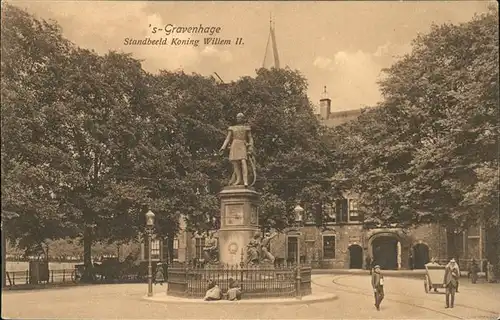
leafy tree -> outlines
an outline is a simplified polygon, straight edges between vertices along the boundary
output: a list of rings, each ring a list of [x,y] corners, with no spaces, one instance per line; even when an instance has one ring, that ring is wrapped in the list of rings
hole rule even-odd
[[[148,140],[145,161],[139,174],[140,177],[148,177],[143,182],[150,185],[150,190],[154,190],[150,195],[157,203],[155,214],[159,217],[157,229],[159,233],[172,239],[177,230],[180,214],[187,218],[188,226],[190,230],[207,230],[215,227],[213,220],[219,213],[217,193],[220,189],[219,180],[222,176],[222,169],[215,152],[217,141],[216,137],[222,134],[220,128],[224,126],[219,88],[213,80],[195,74],[189,75],[179,72],[175,73],[164,71],[158,75],[150,77],[150,93],[148,97],[146,116],[150,117],[150,134],[153,138]],[[176,218],[163,220],[163,217],[174,217]]]
[[[7,232],[13,240],[21,240],[20,247],[27,248],[40,245],[47,239],[60,237],[71,233],[71,227],[62,222],[58,203],[54,199],[51,191],[57,177],[46,169],[53,152],[51,148],[41,148],[37,143],[40,132],[44,130],[39,120],[44,117],[41,105],[54,98],[51,87],[59,83],[58,65],[67,62],[73,45],[62,37],[60,28],[54,23],[38,20],[25,12],[5,3],[2,8],[2,22],[1,35],[2,39],[1,84],[2,176],[2,218],[9,212],[16,217],[10,220],[3,220]]]
[[[79,234],[83,235],[84,243],[84,263],[90,266],[91,256],[91,246],[94,241],[129,239],[135,236],[146,207],[150,204],[147,190],[132,179],[138,164],[141,160],[143,144],[149,137],[143,126],[139,115],[143,112],[140,106],[145,90],[144,73],[139,62],[126,55],[112,52],[102,57],[87,50],[75,49],[68,64],[62,66],[67,80],[56,89],[60,100],[47,106],[45,111],[46,119],[45,128],[51,128],[46,134],[48,145],[57,150],[58,154],[52,157],[52,162],[59,160],[63,167],[50,166],[59,173],[59,188],[55,193],[65,212],[65,217],[79,227]]]
[[[146,89],[144,73],[139,62],[127,55],[111,52],[104,57],[76,47],[61,37],[60,27],[41,21],[14,7],[7,7],[2,35],[12,49],[7,49],[3,46],[2,72],[7,76],[1,79],[6,84],[2,88],[2,164],[6,183],[2,185],[2,208],[20,213],[20,217],[10,224],[11,236],[20,240],[22,246],[43,241],[48,238],[55,239],[66,236],[83,235],[85,263],[90,266],[92,242],[98,240],[128,239],[135,236],[146,205],[150,204],[146,190],[137,185],[127,174],[137,167],[134,161],[141,153],[141,142],[150,138],[142,129],[141,117],[136,116],[142,112],[140,104]],[[23,64],[15,63],[23,59]]]
[[[386,76],[380,83],[384,99],[380,105],[362,115],[359,120],[338,128],[335,135],[344,139],[337,147],[336,156],[339,161],[343,158],[342,171],[351,185],[362,194],[365,209],[369,212],[374,222],[412,225],[430,222],[445,223],[449,229],[462,229],[481,220],[490,228],[499,229],[498,206],[498,103],[499,99],[498,62],[498,12],[491,9],[488,13],[475,17],[472,21],[458,25],[445,24],[433,27],[429,34],[419,36],[414,42],[412,52],[385,71]]]
[[[389,114],[399,123],[406,122],[407,129],[401,132],[412,138],[406,138],[416,149],[413,154],[411,174],[415,177],[405,190],[411,194],[407,197],[419,203],[422,210],[442,213],[444,219],[461,220],[461,224],[477,220],[479,212],[470,211],[470,205],[464,206],[464,196],[478,181],[477,169],[483,167],[496,168],[498,164],[497,144],[498,140],[498,41],[498,13],[492,10],[487,14],[476,17],[473,21],[456,26],[452,25],[435,26],[430,34],[422,36],[416,39],[413,52],[387,71],[389,76],[381,85],[388,110],[395,110]]]

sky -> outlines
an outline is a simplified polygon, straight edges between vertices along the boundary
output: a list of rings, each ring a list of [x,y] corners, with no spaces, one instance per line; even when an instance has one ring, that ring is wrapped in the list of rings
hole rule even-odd
[[[325,85],[332,102],[332,111],[350,110],[373,105],[381,99],[377,83],[382,69],[390,66],[405,54],[411,52],[411,41],[420,33],[427,33],[433,24],[468,22],[477,13],[486,12],[490,1],[334,1],[329,2],[303,1],[253,2],[249,1],[227,2],[206,1],[202,2],[138,1],[32,1],[10,0],[8,2],[26,10],[39,18],[56,20],[62,27],[64,36],[80,46],[104,54],[110,50],[132,53],[135,58],[141,59],[145,70],[155,73],[162,69],[171,70],[183,70],[209,76],[216,72],[226,83],[244,76],[255,76],[255,69],[262,67],[269,31],[270,14],[273,18],[281,66],[299,70],[309,82],[308,94],[312,102],[317,103]],[[210,35],[179,34],[167,36],[161,32],[152,33],[152,27],[163,29],[166,24],[186,27],[193,26],[220,27],[219,38],[232,40],[231,45],[205,45],[202,40]],[[125,38],[144,39],[148,37],[152,39],[167,38],[168,46],[124,45]],[[170,45],[173,37],[184,39],[200,39],[200,45]],[[243,44],[235,44],[235,38],[242,38]]]

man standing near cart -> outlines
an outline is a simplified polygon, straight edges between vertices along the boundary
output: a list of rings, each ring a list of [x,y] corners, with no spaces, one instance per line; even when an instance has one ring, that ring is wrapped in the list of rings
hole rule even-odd
[[[457,265],[455,259],[451,259],[447,265],[445,269],[444,281],[443,285],[446,289],[446,308],[454,307],[455,294],[457,291],[458,282],[459,274],[459,270]],[[450,303],[450,295],[451,297],[451,306]]]

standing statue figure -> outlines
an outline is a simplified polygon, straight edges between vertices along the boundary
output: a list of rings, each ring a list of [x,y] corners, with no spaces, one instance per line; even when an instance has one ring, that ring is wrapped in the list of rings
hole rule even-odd
[[[261,259],[262,261],[269,260],[271,264],[274,264],[275,258],[271,253],[270,250],[270,242],[273,238],[277,236],[277,232],[272,234],[268,232],[265,235],[264,239],[262,240],[261,249]]]
[[[218,251],[217,240],[213,237],[212,233],[207,240],[207,241],[204,248],[203,247],[204,257],[205,261],[209,263],[217,263],[218,261]]]
[[[233,168],[233,173],[229,183],[229,185],[241,185],[242,183],[246,187],[249,185],[248,180],[248,169],[247,162],[250,161],[253,173],[253,180],[250,186],[254,185],[256,178],[256,174],[255,159],[253,153],[253,140],[250,126],[244,125],[244,116],[242,113],[238,113],[236,118],[237,120],[237,125],[229,127],[227,136],[219,152],[223,152],[228,146],[231,141],[229,159],[231,161]]]
[[[252,264],[250,265],[258,264],[260,259],[261,243],[261,237],[260,232],[257,231],[247,245],[247,264]]]

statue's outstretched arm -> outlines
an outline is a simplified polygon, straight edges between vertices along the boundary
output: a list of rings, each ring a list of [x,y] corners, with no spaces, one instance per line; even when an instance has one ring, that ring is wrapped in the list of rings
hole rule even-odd
[[[231,140],[232,135],[232,131],[230,129],[227,134],[226,138],[222,146],[219,151],[223,151],[227,146],[228,145],[230,140]]]

